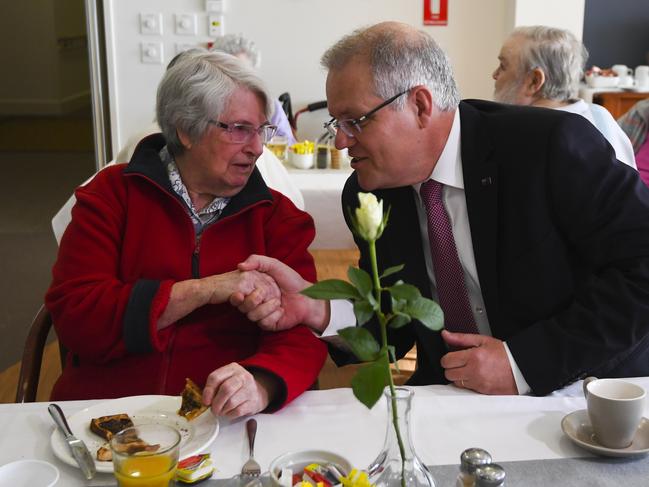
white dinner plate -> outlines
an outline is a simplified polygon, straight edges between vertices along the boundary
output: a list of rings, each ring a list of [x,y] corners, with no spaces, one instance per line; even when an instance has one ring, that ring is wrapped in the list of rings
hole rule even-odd
[[[219,421],[209,410],[190,422],[177,414],[181,401],[181,396],[164,396],[149,395],[127,397],[106,401],[84,409],[67,418],[68,422],[73,433],[77,438],[83,440],[95,460],[97,472],[113,472],[113,462],[102,462],[96,460],[96,452],[102,446],[106,445],[105,440],[91,431],[89,426],[92,418],[123,413],[128,414],[135,425],[149,423],[159,423],[175,427],[181,433],[180,454],[181,459],[204,451],[215,439],[219,430]],[[54,453],[60,460],[74,467],[78,467],[63,436],[57,428],[52,433],[50,442]]]
[[[574,443],[591,452],[600,455],[614,457],[625,457],[649,454],[649,420],[643,417],[631,445],[625,448],[618,449],[605,447],[598,443],[595,437],[590,420],[586,409],[575,411],[567,415],[562,419],[561,426],[563,431]]]

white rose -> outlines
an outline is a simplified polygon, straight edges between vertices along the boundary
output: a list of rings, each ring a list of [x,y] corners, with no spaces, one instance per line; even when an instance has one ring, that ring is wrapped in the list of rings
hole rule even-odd
[[[376,240],[382,232],[383,228],[383,201],[378,201],[374,194],[358,192],[360,207],[356,209],[356,215],[358,227],[357,230],[363,239],[369,241]]]

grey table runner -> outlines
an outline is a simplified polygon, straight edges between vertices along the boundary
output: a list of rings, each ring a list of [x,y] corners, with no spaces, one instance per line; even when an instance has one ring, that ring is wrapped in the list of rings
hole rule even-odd
[[[612,486],[621,487],[649,487],[649,457],[643,456],[632,458],[601,458],[597,457],[509,462],[498,462],[505,468],[507,475],[506,487],[608,487]],[[431,467],[437,487],[455,487],[455,481],[458,471],[458,465],[447,465]],[[242,487],[249,483],[236,479],[230,480],[207,480],[197,485],[201,487]],[[269,477],[262,477],[262,485],[266,487],[271,485]]]

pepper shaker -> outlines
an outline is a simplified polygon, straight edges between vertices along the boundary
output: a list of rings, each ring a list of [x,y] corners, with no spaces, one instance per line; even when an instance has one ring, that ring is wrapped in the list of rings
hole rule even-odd
[[[501,487],[505,485],[505,478],[506,476],[504,468],[497,464],[489,464],[477,467],[475,471],[475,487]]]
[[[456,483],[456,487],[474,487],[475,483],[475,476],[474,474],[477,467],[491,463],[492,459],[491,455],[483,449],[477,448],[469,448],[462,452],[460,459],[460,472],[458,475]]]

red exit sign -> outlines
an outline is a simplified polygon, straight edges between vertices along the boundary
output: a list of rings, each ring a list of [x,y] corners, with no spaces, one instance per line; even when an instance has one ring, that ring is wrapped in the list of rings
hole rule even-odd
[[[424,25],[448,25],[448,0],[424,0]]]

